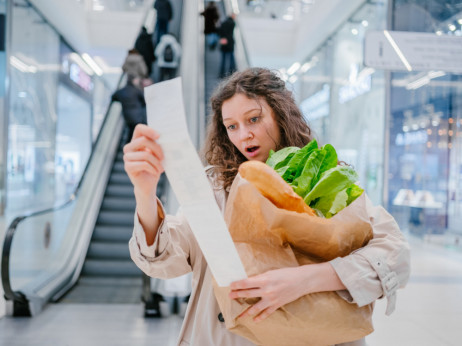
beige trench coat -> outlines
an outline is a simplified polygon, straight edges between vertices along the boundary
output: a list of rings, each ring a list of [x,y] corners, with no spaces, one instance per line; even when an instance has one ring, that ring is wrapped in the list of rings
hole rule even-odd
[[[149,276],[164,279],[176,277],[192,271],[192,291],[177,345],[210,346],[241,346],[254,345],[250,341],[227,330],[224,323],[219,320],[220,311],[213,292],[211,272],[186,220],[180,210],[176,216],[167,215],[160,226],[154,244],[147,247],[145,235],[136,213],[133,235],[129,243],[131,257],[138,267]],[[364,202],[370,216],[374,237],[366,246],[343,258],[336,258],[330,262],[347,289],[337,293],[344,299],[351,303],[361,306],[369,304],[382,297],[388,298],[386,314],[390,314],[394,310],[397,288],[402,287],[407,283],[410,271],[410,258],[409,247],[392,216],[381,207],[373,206],[368,197],[363,194]],[[215,196],[220,209],[224,212],[228,193],[222,189],[214,189]],[[342,345],[354,346],[365,345],[364,339]],[[158,201],[164,216],[166,212]]]

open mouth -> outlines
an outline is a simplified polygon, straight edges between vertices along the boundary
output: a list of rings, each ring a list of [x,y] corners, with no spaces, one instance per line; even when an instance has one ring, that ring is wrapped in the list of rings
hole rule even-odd
[[[259,146],[250,146],[245,148],[246,152],[251,153],[252,153],[259,149]]]

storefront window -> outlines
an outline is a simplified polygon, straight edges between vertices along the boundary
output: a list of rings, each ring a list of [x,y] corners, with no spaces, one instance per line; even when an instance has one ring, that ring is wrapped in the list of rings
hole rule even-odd
[[[447,71],[433,71],[403,72],[391,74],[391,113],[389,145],[390,159],[388,181],[389,208],[403,230],[408,230],[411,234],[446,245],[456,244],[462,231],[460,227],[461,221],[462,203],[461,196],[462,186],[461,108],[462,78]],[[449,3],[440,6],[435,1],[423,1],[395,1],[393,12],[393,31],[433,32],[438,35],[461,35],[461,14],[456,6]]]
[[[9,214],[46,208],[67,200],[78,182],[90,156],[92,145],[98,134],[110,99],[110,92],[107,86],[83,60],[27,1],[17,0],[12,9],[12,32],[9,63],[11,71],[7,157],[7,199],[6,206]]]
[[[322,144],[330,143],[337,148],[339,159],[353,166],[359,174],[360,182],[374,203],[382,203],[383,180],[385,84],[384,73],[364,66],[363,59],[364,34],[369,30],[385,29],[387,6],[386,0],[381,2],[366,3],[331,37],[325,42],[323,46],[302,64],[301,70],[306,69],[300,79],[299,93],[300,97],[300,107]]]
[[[82,174],[91,151],[90,125],[91,123],[91,104],[84,99],[78,96],[65,86],[59,86],[58,91],[58,120],[56,132],[55,178],[56,182],[55,197],[57,201],[65,201],[74,190]]]
[[[13,6],[12,15],[12,31],[10,51],[10,72],[11,80],[9,108],[7,199],[7,208],[12,210],[32,208],[52,204],[54,199],[54,167],[56,114],[56,95],[60,69],[59,52],[60,37],[26,2],[19,1]]]

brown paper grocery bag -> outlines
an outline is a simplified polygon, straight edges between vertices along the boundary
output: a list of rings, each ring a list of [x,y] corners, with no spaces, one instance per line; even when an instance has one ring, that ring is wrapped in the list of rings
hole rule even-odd
[[[232,185],[225,213],[225,219],[248,276],[259,274],[273,269],[321,262],[345,255],[366,244],[372,237],[372,229],[365,208],[365,198],[361,196],[349,206],[330,219],[324,219],[278,208],[260,194],[256,188],[238,175]],[[360,339],[373,331],[372,320],[372,304],[361,308],[344,300],[335,292],[325,292],[306,295],[280,308],[263,321],[255,324],[253,317],[237,318],[244,310],[257,301],[233,300],[229,298],[229,287],[219,287],[214,283],[214,292],[225,320],[226,327],[231,331],[248,339],[258,345],[272,346],[331,345]]]

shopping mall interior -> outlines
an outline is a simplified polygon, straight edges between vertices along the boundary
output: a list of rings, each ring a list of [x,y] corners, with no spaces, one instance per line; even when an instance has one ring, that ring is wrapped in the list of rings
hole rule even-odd
[[[191,287],[190,274],[167,280],[149,278],[131,261],[128,244],[132,234],[136,204],[132,185],[124,169],[123,148],[129,137],[120,102],[113,100],[113,93],[129,82],[123,65],[144,27],[155,45],[160,21],[152,0],[0,0],[0,101],[0,258],[1,274],[0,297],[0,345],[177,345]],[[237,71],[260,66],[274,71],[286,84],[320,145],[330,144],[337,149],[338,159],[356,170],[359,183],[374,205],[381,205],[393,216],[410,247],[411,269],[407,286],[397,291],[396,311],[387,316],[387,297],[377,300],[373,313],[374,332],[366,337],[367,346],[460,345],[462,330],[457,324],[462,315],[462,101],[462,36],[462,0],[170,0],[173,11],[168,30],[181,46],[181,55],[174,73],[181,81],[187,127],[192,144],[198,151],[202,148],[211,111],[210,96],[222,79],[220,47],[211,47],[204,30],[204,9],[214,1],[219,13],[218,25],[234,13],[234,57]],[[166,176],[156,194],[169,214],[175,214],[180,204]],[[144,87],[163,80],[162,58],[156,57]]]

